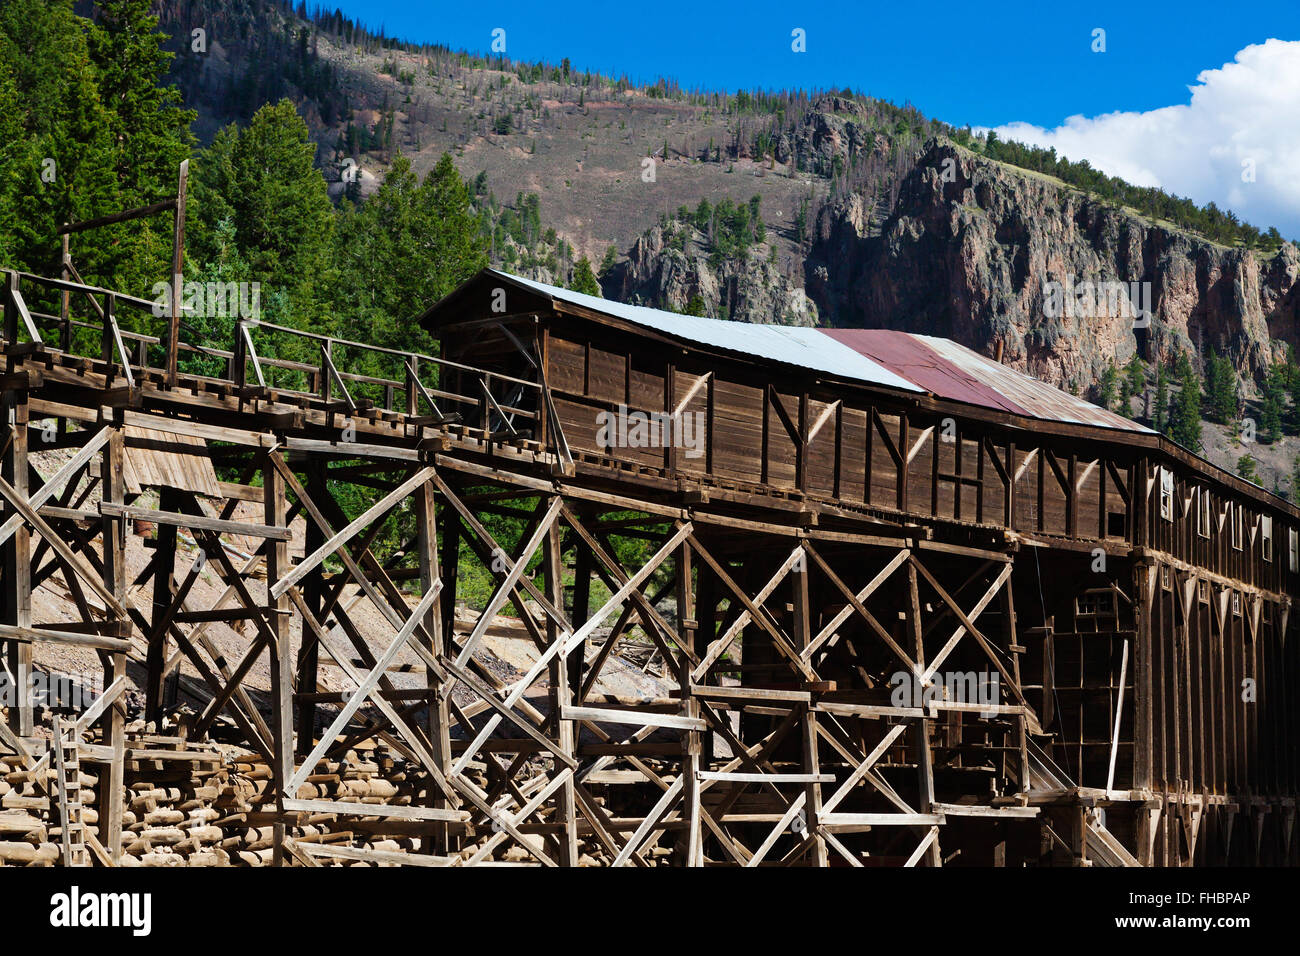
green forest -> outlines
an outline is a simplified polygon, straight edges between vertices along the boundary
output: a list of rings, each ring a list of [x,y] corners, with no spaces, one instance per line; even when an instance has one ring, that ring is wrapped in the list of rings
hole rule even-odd
[[[162,83],[171,59],[147,0],[101,0],[93,21],[75,15],[70,0],[9,0],[0,11],[0,261],[28,272],[58,274],[60,223],[85,220],[175,195],[179,163],[191,157],[185,272],[187,280],[261,283],[261,316],[268,321],[328,334],[428,352],[434,343],[408,320],[486,264],[491,236],[448,155],[421,181],[399,155],[379,189],[363,200],[332,202],[304,122],[287,99],[260,106],[245,127],[228,126],[201,150],[189,130],[196,114],[184,108],[179,91]],[[168,213],[73,236],[72,259],[86,282],[150,298],[153,285],[170,270],[171,220]],[[186,339],[229,349],[234,326],[200,318]]]
[[[1230,360],[1210,348],[1203,358],[1200,375],[1188,351],[1180,351],[1169,362],[1155,366],[1153,388],[1147,364],[1136,353],[1122,369],[1113,362],[1102,372],[1095,390],[1095,404],[1130,418],[1141,419],[1192,452],[1203,453],[1204,422],[1224,426],[1229,440],[1242,448],[1235,469],[1239,477],[1261,484],[1255,457],[1248,452],[1251,444],[1274,445],[1287,436],[1300,435],[1300,368],[1293,348],[1288,346],[1286,358],[1270,366],[1261,383],[1257,383],[1258,400],[1247,401],[1245,384]],[[1300,488],[1300,456],[1296,456],[1291,467],[1291,489]],[[1283,498],[1294,498],[1294,491],[1277,485],[1269,489]],[[1145,414],[1147,394],[1150,398],[1150,415]]]
[[[510,267],[540,266],[570,279],[574,290],[600,295],[593,265],[550,229],[542,229],[539,197],[520,194],[511,207],[497,202],[483,174],[464,182],[448,153],[421,179],[405,156],[394,154],[380,186],[364,198],[352,187],[332,199],[307,124],[288,98],[261,104],[245,122],[226,125],[202,149],[190,129],[196,116],[166,79],[172,59],[148,0],[99,0],[92,20],[75,14],[72,0],[7,0],[0,8],[0,266],[47,276],[60,274],[61,226],[159,202],[176,194],[181,161],[190,159],[184,270],[186,283],[258,283],[258,320],[391,349],[437,355],[436,343],[413,319],[495,258]],[[71,236],[70,256],[85,283],[155,300],[154,287],[171,269],[173,214],[167,212]],[[199,313],[182,317],[182,342],[217,349],[233,348],[237,317]],[[401,379],[398,358],[341,346],[332,351],[336,365],[351,373]],[[258,329],[259,357],[318,364],[315,341]],[[401,509],[396,520],[372,546],[384,560],[407,561],[400,548],[414,531],[414,517]],[[383,492],[331,480],[331,492],[350,518],[362,513]],[[461,574],[466,595],[487,597],[493,576],[462,546]],[[226,358],[182,352],[181,371],[225,376]],[[511,548],[525,525],[519,518],[483,515],[498,540]],[[163,334],[166,318],[136,311],[122,317],[130,332]],[[302,388],[303,372],[265,367],[268,384]],[[378,398],[354,381],[353,398]],[[311,65],[305,47],[295,46],[303,70]],[[619,550],[641,551],[643,543],[618,541]]]

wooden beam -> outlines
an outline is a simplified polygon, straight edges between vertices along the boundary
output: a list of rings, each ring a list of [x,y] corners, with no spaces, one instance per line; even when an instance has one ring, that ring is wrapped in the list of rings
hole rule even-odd
[[[170,198],[162,201],[140,207],[136,207],[88,220],[65,224],[58,228],[57,234],[73,234],[91,229],[153,215],[176,208],[176,198]],[[185,166],[189,165],[187,159]]]
[[[144,520],[168,526],[211,531],[222,534],[264,538],[278,542],[288,542],[291,538],[290,528],[224,520],[165,510],[159,510],[101,502],[99,508],[100,514],[124,517],[131,520]]]
[[[313,553],[307,556],[291,571],[279,579],[270,589],[271,596],[278,598],[327,557],[337,551],[363,529],[380,517],[386,514],[420,485],[433,476],[435,469],[427,467],[419,470],[386,496],[374,504],[355,520],[334,535]]]

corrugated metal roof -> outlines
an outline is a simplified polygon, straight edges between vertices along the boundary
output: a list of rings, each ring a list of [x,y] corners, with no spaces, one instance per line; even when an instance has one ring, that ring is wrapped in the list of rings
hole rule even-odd
[[[923,337],[897,331],[873,329],[826,329],[826,334],[864,354],[937,396],[991,408],[999,408],[1010,413],[1026,415],[1032,414],[977,377],[967,373],[959,366],[943,358],[925,344]]]
[[[1055,387],[1006,366],[948,339],[887,330],[867,329],[827,329],[827,334],[857,350],[937,396],[1044,420],[1068,422],[1147,433],[1151,430]]]
[[[746,323],[682,315],[646,307],[629,305],[556,287],[495,270],[487,271],[560,302],[570,303],[681,339],[768,360],[799,366],[832,375],[913,392],[928,392],[938,397],[1048,421],[1068,422],[1134,432],[1153,433],[1150,429],[1013,369],[947,339],[889,330],[825,329]]]
[[[915,336],[958,369],[976,377],[1004,397],[1025,409],[1025,414],[1038,419],[1076,423],[1129,431],[1154,433],[1148,428],[1030,376],[1012,369],[974,351],[949,340],[930,336]]]
[[[911,392],[923,391],[918,386],[882,366],[870,358],[836,341],[815,328],[755,324],[681,315],[646,307],[629,305],[572,291],[492,270],[496,274],[556,300],[580,306],[672,336],[710,346],[799,366],[832,375]]]

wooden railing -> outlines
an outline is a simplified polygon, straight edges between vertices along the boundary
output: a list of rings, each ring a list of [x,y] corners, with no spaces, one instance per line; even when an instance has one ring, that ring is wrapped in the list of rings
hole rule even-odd
[[[276,387],[282,393],[313,397],[351,412],[373,407],[414,416],[422,424],[440,424],[459,421],[493,432],[517,437],[536,430],[543,414],[543,386],[539,383],[417,352],[399,350],[300,330],[260,320],[244,320],[237,323],[234,346],[230,354],[229,379],[238,386],[249,387],[250,374],[258,387],[268,387],[267,370],[278,369],[300,373],[306,378],[306,388]],[[261,357],[257,344],[260,338],[281,335],[312,343],[320,359],[315,363]],[[335,360],[339,348],[385,357],[399,370],[402,378],[389,378],[340,370]],[[355,386],[369,387],[379,400],[363,400],[353,394]],[[428,385],[420,378],[424,368],[435,371]],[[457,391],[444,384],[449,377],[459,384]]]
[[[545,383],[512,376],[413,351],[399,350],[287,327],[258,319],[236,319],[229,350],[183,340],[188,327],[182,317],[175,352],[182,355],[204,356],[224,363],[224,376],[197,374],[193,378],[227,382],[247,396],[273,392],[350,414],[378,410],[407,416],[408,423],[434,426],[460,423],[504,439],[532,438],[552,446],[563,459],[572,460],[556,425]],[[156,302],[80,282],[9,270],[3,273],[4,344],[7,354],[42,351],[96,358],[105,364],[109,382],[134,387],[146,380],[166,382],[165,364],[169,343],[164,338],[124,326],[125,316],[146,313],[145,327],[155,327],[161,319]],[[368,355],[370,363],[393,371],[393,377],[350,371],[340,352],[355,358]],[[23,288],[27,288],[33,302],[57,292],[59,304],[58,314],[31,308]],[[316,355],[316,362],[276,357],[276,351]],[[98,355],[87,355],[92,338],[77,333],[90,333],[99,344]],[[84,318],[74,317],[77,305],[85,305]]]

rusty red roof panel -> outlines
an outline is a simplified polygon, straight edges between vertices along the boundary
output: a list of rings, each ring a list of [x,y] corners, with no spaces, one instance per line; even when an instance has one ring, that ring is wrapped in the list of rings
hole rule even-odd
[[[825,333],[895,373],[939,397],[1050,421],[1070,422],[1130,431],[1149,432],[1145,427],[946,339],[887,330],[865,329],[825,329]]]
[[[1011,400],[983,381],[929,348],[924,339],[904,332],[875,329],[824,329],[825,333],[937,396],[1023,415],[1033,415],[1030,411]]]

